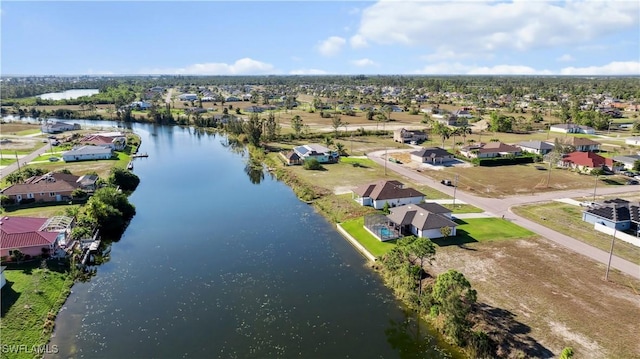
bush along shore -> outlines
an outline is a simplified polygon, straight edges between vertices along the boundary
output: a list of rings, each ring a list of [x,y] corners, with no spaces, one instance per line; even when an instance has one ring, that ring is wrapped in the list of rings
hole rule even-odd
[[[47,345],[53,331],[56,317],[71,292],[71,288],[76,281],[88,281],[96,272],[96,267],[86,267],[79,265],[81,253],[74,251],[64,258],[48,258],[26,261],[20,256],[15,254],[4,272],[7,282],[2,289],[0,330],[2,334],[2,348],[0,358],[27,358],[40,357],[45,354],[55,354],[58,348]],[[66,215],[76,217],[76,225],[70,234],[71,238],[90,238],[98,229],[103,243],[119,239],[135,213],[135,206],[128,201],[128,197],[138,186],[140,179],[129,171],[114,166],[110,175],[94,193],[83,206],[65,209]],[[102,255],[96,255],[95,264],[99,264],[102,259]]]

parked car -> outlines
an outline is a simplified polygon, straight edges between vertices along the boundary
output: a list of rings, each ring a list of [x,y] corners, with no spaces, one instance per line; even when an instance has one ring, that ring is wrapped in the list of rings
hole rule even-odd
[[[639,181],[637,180],[629,180],[625,183],[628,185],[638,185],[639,183]]]
[[[441,183],[442,184],[448,186],[454,186],[451,180],[450,180],[444,179],[446,180],[442,180]]]
[[[59,161],[59,158],[57,157],[50,157],[49,160],[50,162],[54,162]]]

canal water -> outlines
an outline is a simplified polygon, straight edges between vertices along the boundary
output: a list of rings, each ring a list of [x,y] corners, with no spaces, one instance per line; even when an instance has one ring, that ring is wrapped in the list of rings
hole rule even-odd
[[[61,350],[54,358],[443,358],[453,356],[445,344],[437,342],[423,323],[404,311],[376,274],[366,266],[366,260],[344,240],[327,221],[306,204],[299,201],[288,186],[271,178],[269,174],[263,176],[249,175],[242,151],[230,149],[225,138],[187,128],[132,124],[133,129],[143,137],[141,151],[149,154],[148,158],[135,159],[135,172],[142,182],[130,198],[138,212],[119,241],[112,243],[107,261],[98,267],[96,276],[86,283],[77,283],[57,319],[52,343]]]

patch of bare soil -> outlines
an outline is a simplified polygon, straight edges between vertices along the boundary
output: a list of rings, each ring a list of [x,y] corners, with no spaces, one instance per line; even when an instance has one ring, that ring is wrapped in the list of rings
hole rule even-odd
[[[637,329],[640,322],[640,281],[614,271],[610,273],[609,282],[604,281],[605,266],[543,239],[524,240],[474,243],[461,246],[440,247],[433,268],[438,274],[452,267],[464,273],[478,293],[478,315],[487,323],[484,328],[494,340],[501,342],[500,351],[510,357],[557,357],[564,347],[573,347],[578,358],[640,358],[640,343],[637,339]],[[510,336],[503,335],[505,331],[511,332]]]

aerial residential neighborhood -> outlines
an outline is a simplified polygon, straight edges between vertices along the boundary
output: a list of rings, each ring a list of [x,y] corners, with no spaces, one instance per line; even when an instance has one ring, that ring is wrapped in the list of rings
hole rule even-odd
[[[245,171],[254,185],[265,181],[264,171],[290,186],[298,197],[332,222],[343,237],[375,267],[386,266],[392,254],[408,241],[429,239],[438,251],[436,263],[458,263],[492,302],[501,299],[498,285],[482,280],[487,264],[508,278],[503,284],[513,288],[523,287],[518,270],[488,264],[485,251],[508,254],[514,264],[530,260],[537,270],[550,265],[548,257],[532,258],[530,253],[517,250],[519,245],[536,245],[554,251],[549,243],[569,248],[563,250],[583,256],[576,266],[587,272],[606,269],[605,284],[591,283],[594,289],[625,275],[635,279],[633,261],[639,258],[637,207],[640,172],[640,148],[634,140],[635,112],[597,130],[589,126],[561,122],[561,113],[532,112],[543,122],[516,120],[509,112],[528,114],[529,108],[509,109],[508,98],[497,98],[485,108],[467,105],[463,95],[427,93],[404,101],[402,86],[382,87],[380,100],[369,98],[370,88],[361,88],[360,107],[322,91],[318,85],[297,85],[298,95],[280,95],[268,86],[163,86],[146,86],[140,90],[140,98],[152,106],[123,106],[115,113],[99,106],[91,110],[104,121],[109,115],[146,126],[183,129],[188,124],[205,133],[225,134],[224,148],[248,148]],[[76,224],[87,224],[71,210],[52,212],[58,206],[80,206],[101,217],[100,206],[87,207],[96,193],[100,198],[123,173],[135,172],[134,160],[149,155],[137,153],[136,133],[114,127],[97,130],[79,118],[71,125],[52,121],[48,126],[5,122],[3,128],[26,132],[2,136],[5,146],[35,150],[34,155],[21,154],[2,169],[4,178],[12,180],[0,189],[7,211],[3,218],[3,278],[13,287],[15,267],[42,261],[74,259],[84,275],[96,275],[106,246],[119,245],[106,239],[93,227],[83,229]],[[14,216],[16,212],[34,213],[31,207],[43,209],[43,216]],[[494,340],[508,333],[494,327],[487,327]],[[613,236],[615,240],[611,263],[605,260]],[[219,181],[221,175],[199,176],[200,180]],[[542,290],[545,278],[541,271],[535,290]],[[483,262],[471,269],[462,264],[471,261]],[[44,224],[62,221],[67,224],[55,228]],[[152,143],[160,139],[156,134],[144,138]],[[171,120],[182,127],[157,123]],[[535,331],[538,338],[553,336]],[[172,110],[164,114],[158,112],[161,107]],[[160,154],[170,142],[155,150]],[[575,288],[579,297],[586,288]],[[248,102],[250,106],[237,106],[237,102]],[[144,173],[147,161],[139,162]],[[521,344],[511,343],[511,352]],[[115,190],[127,189],[125,182]],[[179,161],[189,163],[188,156]]]

